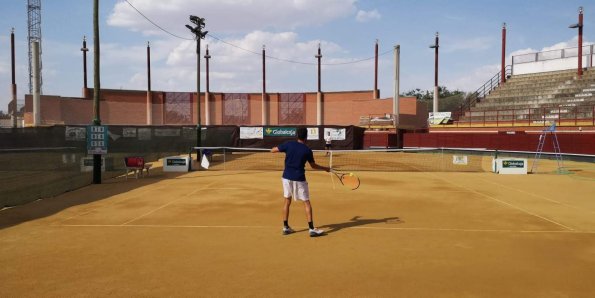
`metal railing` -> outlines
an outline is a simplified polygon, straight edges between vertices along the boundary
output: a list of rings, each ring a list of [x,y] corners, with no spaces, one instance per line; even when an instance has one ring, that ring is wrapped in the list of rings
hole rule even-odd
[[[517,64],[528,63],[543,61],[568,58],[577,57],[578,55],[578,47],[574,47],[572,48],[568,48],[546,51],[517,55],[512,57],[512,63],[513,65]],[[590,45],[584,45],[582,55],[585,56],[592,56],[594,51],[594,44]]]
[[[550,125],[552,121],[556,121],[558,126],[595,126],[595,104],[591,105],[569,106],[558,105],[546,106],[536,108],[522,108],[500,109],[477,111],[468,111],[453,117],[454,123],[443,126],[466,127],[494,127],[535,126],[540,126],[544,127]]]
[[[501,84],[501,71],[500,71],[492,77],[485,83],[474,92],[467,96],[466,100],[461,104],[458,111],[453,111],[453,113],[464,113],[464,111],[469,111],[476,103],[480,101]],[[508,79],[512,74],[512,65],[505,66],[505,78]]]

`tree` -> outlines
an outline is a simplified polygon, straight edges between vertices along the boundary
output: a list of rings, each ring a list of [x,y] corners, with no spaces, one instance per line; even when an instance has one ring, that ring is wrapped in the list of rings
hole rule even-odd
[[[451,112],[458,111],[461,105],[466,99],[469,95],[464,92],[459,90],[450,91],[447,87],[443,86],[438,86],[439,94],[439,111],[446,112]],[[415,96],[418,100],[427,104],[427,109],[428,113],[432,112],[434,92],[427,90],[421,90],[420,88],[416,88],[408,91],[403,96]]]

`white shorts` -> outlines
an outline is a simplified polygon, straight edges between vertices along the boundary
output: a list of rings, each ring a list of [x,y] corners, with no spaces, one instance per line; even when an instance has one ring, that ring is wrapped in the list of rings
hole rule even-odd
[[[282,178],[283,190],[285,198],[293,198],[294,200],[309,201],[309,189],[307,181],[294,181]]]

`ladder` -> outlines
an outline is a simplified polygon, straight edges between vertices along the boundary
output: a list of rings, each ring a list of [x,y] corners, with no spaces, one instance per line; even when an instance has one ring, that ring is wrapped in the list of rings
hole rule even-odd
[[[552,139],[555,157],[557,162],[558,168],[558,173],[562,172],[563,166],[563,161],[562,157],[559,143],[557,138],[556,129],[556,125],[555,120],[550,127],[542,131],[539,137],[539,141],[530,173],[534,173],[537,169],[539,160],[540,160],[543,149],[546,139],[548,133],[552,135]]]

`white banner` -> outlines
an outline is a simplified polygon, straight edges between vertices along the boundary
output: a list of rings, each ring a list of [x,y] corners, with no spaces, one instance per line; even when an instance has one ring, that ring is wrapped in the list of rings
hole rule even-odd
[[[450,121],[451,117],[451,112],[435,112],[437,113],[430,112],[429,114],[428,123],[431,124],[446,124]]]
[[[308,133],[307,138],[307,140],[319,140],[319,131],[318,127],[311,127],[307,128]]]
[[[240,127],[240,139],[263,139],[263,127]]]
[[[344,128],[339,129],[335,128],[325,128],[324,131],[324,136],[325,136],[330,133],[331,139],[334,140],[345,140],[346,138],[346,129]]]

